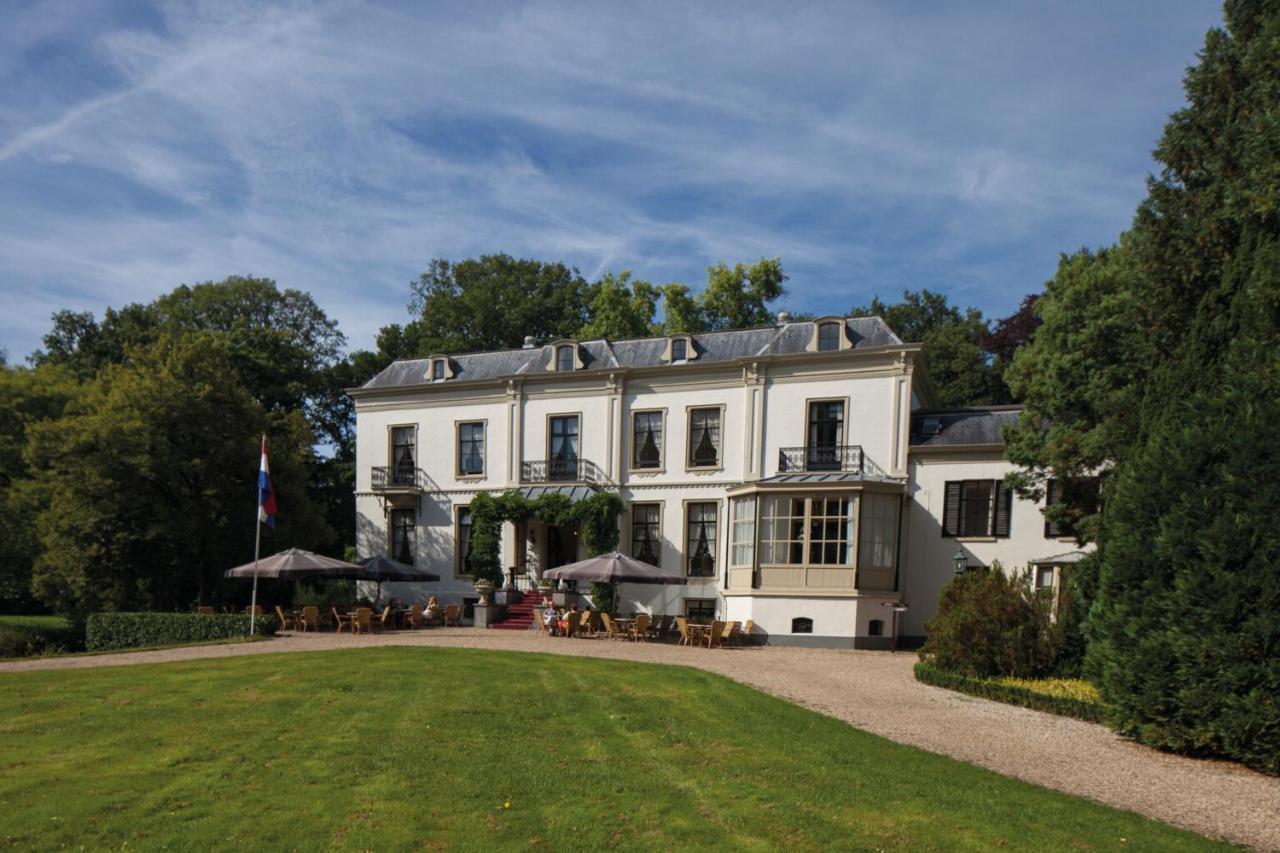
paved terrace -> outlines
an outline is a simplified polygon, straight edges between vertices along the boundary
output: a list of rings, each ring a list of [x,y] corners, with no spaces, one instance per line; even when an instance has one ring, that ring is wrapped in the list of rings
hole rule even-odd
[[[0,673],[33,670],[87,668],[277,653],[388,646],[442,646],[573,655],[691,666],[714,672],[893,740],[991,769],[996,772],[1155,818],[1203,834],[1266,849],[1280,849],[1280,781],[1225,762],[1197,760],[1164,754],[1121,739],[1102,726],[961,695],[915,682],[912,674],[913,654],[771,647],[721,650],[695,649],[664,644],[552,638],[532,632],[490,631],[464,628],[358,636],[326,634],[285,635],[269,642],[194,647],[99,656],[45,658],[0,664]]]

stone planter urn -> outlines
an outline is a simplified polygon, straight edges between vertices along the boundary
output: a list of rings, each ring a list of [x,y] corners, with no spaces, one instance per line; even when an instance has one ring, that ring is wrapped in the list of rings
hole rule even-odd
[[[487,603],[491,602],[490,595],[494,588],[493,582],[481,580],[474,583],[474,587],[482,602]]]

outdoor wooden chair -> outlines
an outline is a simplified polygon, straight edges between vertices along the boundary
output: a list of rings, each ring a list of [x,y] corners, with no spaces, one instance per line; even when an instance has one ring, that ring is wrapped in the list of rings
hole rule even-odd
[[[369,608],[361,607],[356,609],[352,627],[355,633],[367,632],[371,633],[373,628],[372,623],[372,610]]]
[[[405,627],[412,629],[422,628],[423,624],[423,604],[413,604],[409,611],[405,617]]]
[[[376,625],[377,631],[385,631],[389,628],[394,627],[392,615],[392,609],[390,605],[386,605],[377,621]]]
[[[309,606],[302,609],[302,613],[298,620],[299,624],[299,630],[305,632],[309,629],[313,629],[317,632],[320,632],[321,622],[319,607],[313,606]]]
[[[739,639],[740,623],[737,621],[728,621],[723,624],[720,640],[720,645],[723,650],[728,644],[739,645]]]
[[[597,637],[601,633],[602,624],[601,613],[597,611],[584,611],[580,614],[579,631],[579,636],[589,636],[593,638]]]
[[[626,639],[627,635],[608,613],[602,612],[601,618],[606,636],[611,639]]]
[[[534,609],[534,627],[540,633],[544,633],[548,635],[553,635],[553,630],[552,625],[548,624],[545,619],[546,608]]]
[[[693,645],[693,636],[685,617],[679,616],[675,618],[676,625],[679,635],[678,645]]]
[[[335,633],[341,633],[344,627],[348,628],[354,632],[353,617],[350,615],[340,613],[335,606],[331,610],[335,625]]]
[[[571,610],[565,617],[564,621],[563,636],[566,638],[570,638],[576,635],[579,626],[580,614]]]
[[[646,613],[640,613],[630,627],[629,636],[633,641],[643,641],[648,639],[650,623],[650,616]]]
[[[754,620],[746,620],[742,627],[739,637],[739,641],[745,645],[754,645],[754,640],[753,636],[755,625]]]
[[[294,630],[296,626],[295,618],[284,612],[281,606],[275,605],[276,616],[280,623],[280,630]]]
[[[721,642],[721,638],[726,624],[720,620],[714,620],[709,631],[705,635],[702,639],[708,649]]]
[[[461,607],[455,603],[451,603],[445,607],[443,619],[445,627],[456,627],[460,626],[461,614]]]

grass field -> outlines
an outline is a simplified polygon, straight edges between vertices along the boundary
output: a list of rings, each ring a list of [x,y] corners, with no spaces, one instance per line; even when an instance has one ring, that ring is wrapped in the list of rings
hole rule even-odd
[[[1210,841],[1151,821],[893,743],[705,672],[614,661],[448,649],[383,648],[83,670],[0,674],[0,846],[46,849],[65,847],[318,849],[664,849],[1075,849],[1194,850],[1214,848]]]

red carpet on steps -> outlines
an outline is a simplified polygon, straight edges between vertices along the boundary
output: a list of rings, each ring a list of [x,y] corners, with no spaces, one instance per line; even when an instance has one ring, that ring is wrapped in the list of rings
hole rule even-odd
[[[519,603],[509,606],[505,617],[501,620],[493,623],[491,627],[495,629],[516,630],[528,630],[533,623],[535,616],[533,608],[541,604],[541,596],[537,594],[526,594]]]

